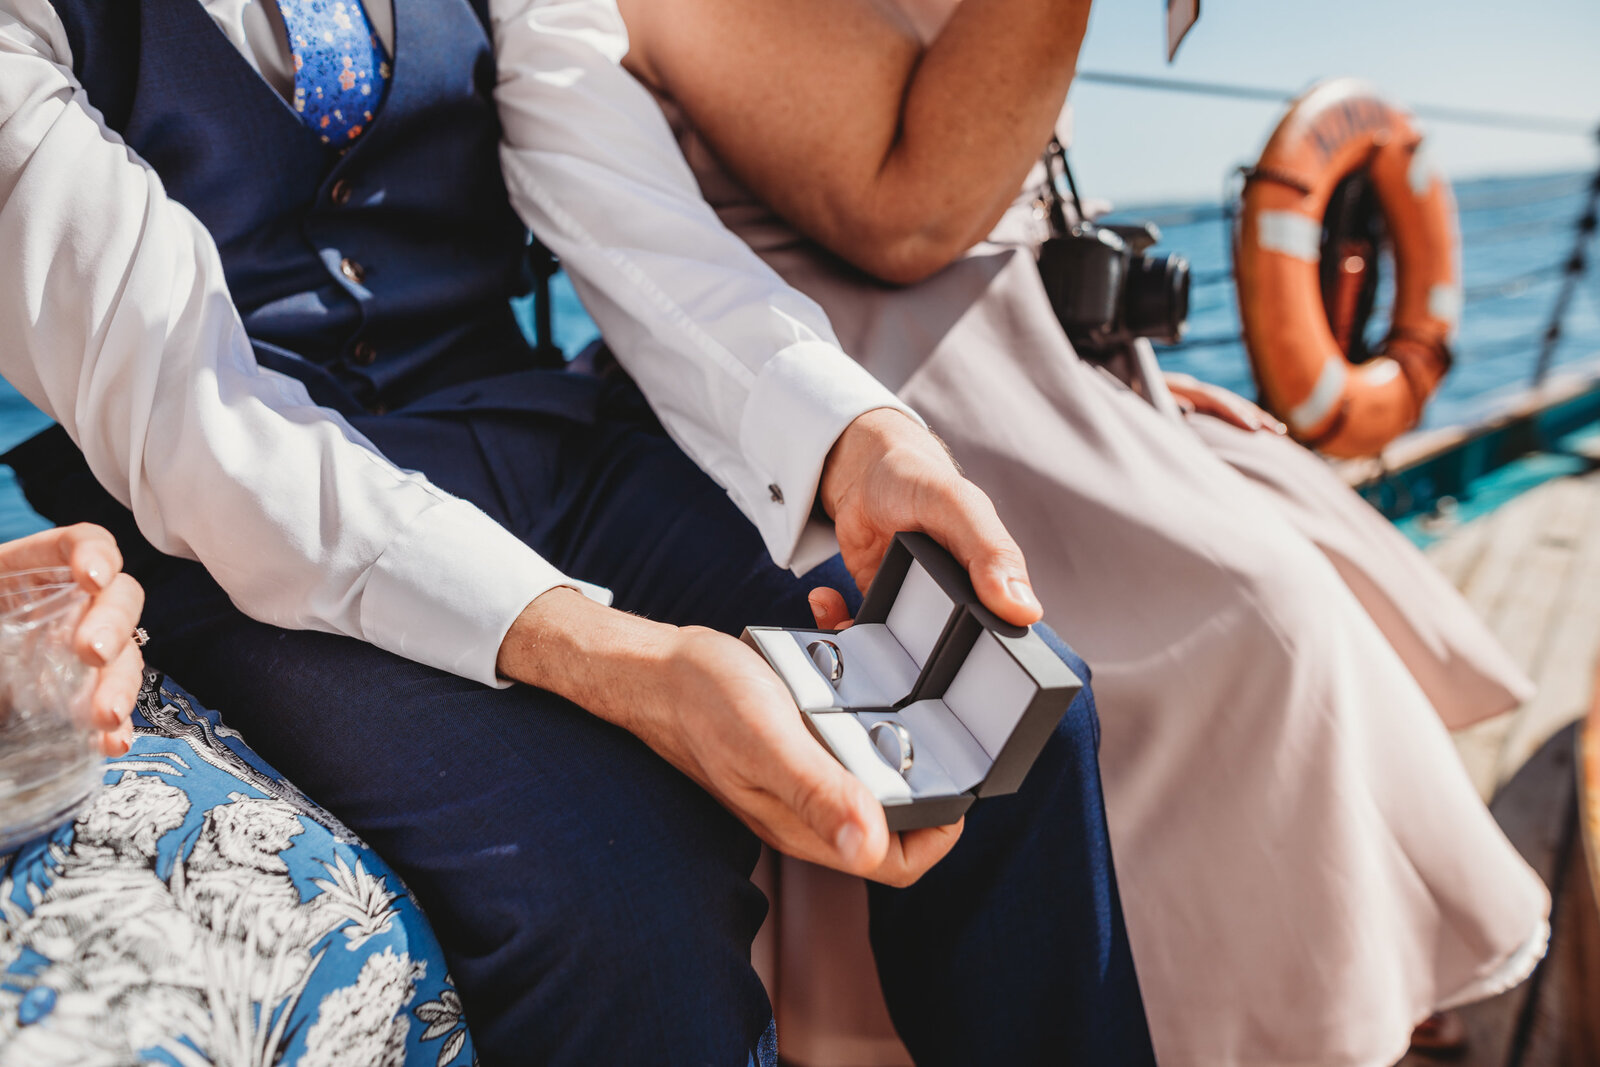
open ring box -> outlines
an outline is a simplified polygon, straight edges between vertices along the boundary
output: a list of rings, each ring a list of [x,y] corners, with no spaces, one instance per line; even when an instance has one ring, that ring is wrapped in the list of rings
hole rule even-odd
[[[879,798],[892,831],[953,823],[979,798],[1015,792],[1083,683],[1033,630],[1005,623],[980,604],[969,578],[953,556],[925,534],[898,532],[868,592],[854,625],[839,631],[749,627],[742,638],[760,652],[787,685],[814,736]],[[903,777],[874,744],[868,729],[882,719],[901,724],[911,739],[915,758]],[[842,669],[834,682],[807,649],[821,639],[834,644]]]

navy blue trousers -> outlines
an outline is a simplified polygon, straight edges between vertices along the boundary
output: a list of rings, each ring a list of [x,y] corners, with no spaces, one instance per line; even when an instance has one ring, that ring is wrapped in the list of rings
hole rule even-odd
[[[152,660],[222,714],[268,760],[362,836],[402,874],[434,924],[461,992],[480,1053],[487,1064],[774,1064],[771,1009],[748,955],[767,903],[750,881],[759,842],[712,798],[629,734],[550,694],[524,686],[494,691],[338,636],[276,629],[244,618],[198,566],[131,548],[129,565],[148,586]],[[956,849],[912,888],[870,890],[872,944],[894,1023],[920,1064],[1145,1064],[1153,1061],[1112,870],[1096,760],[1098,726],[1088,689],[1068,713],[1017,795],[979,802]],[[570,574],[611,587],[618,607],[667,622],[704,624],[735,634],[747,623],[810,625],[806,591],[823,581],[849,591],[849,577],[837,560],[802,580],[772,565],[755,531],[720,490],[667,439],[629,384],[610,387],[595,423],[486,414],[375,417],[356,423],[391,458],[476,503]],[[1085,665],[1062,646],[1062,655],[1086,678]],[[109,513],[51,516],[107,520]]]

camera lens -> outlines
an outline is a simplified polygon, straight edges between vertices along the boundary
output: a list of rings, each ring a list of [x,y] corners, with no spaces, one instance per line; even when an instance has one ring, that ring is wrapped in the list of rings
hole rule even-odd
[[[1169,343],[1180,340],[1186,326],[1189,302],[1190,274],[1188,261],[1181,255],[1152,256],[1140,254],[1132,257],[1124,297],[1124,321],[1129,334]]]

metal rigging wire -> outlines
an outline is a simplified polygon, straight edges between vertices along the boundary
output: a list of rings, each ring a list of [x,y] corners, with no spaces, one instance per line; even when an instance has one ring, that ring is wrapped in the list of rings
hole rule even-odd
[[[1575,237],[1572,251],[1564,266],[1564,278],[1543,337],[1532,381],[1535,386],[1543,384],[1553,363],[1555,352],[1562,338],[1563,323],[1579,280],[1587,269],[1587,246],[1600,225],[1600,171],[1597,171],[1591,183],[1585,208],[1575,227]]]
[[[1076,81],[1130,88],[1281,103],[1299,96],[1304,90],[1296,90],[1098,71],[1080,71],[1074,76]],[[1591,135],[1595,128],[1591,121],[1547,115],[1507,112],[1438,105],[1420,104],[1409,109],[1419,117],[1441,122],[1564,135]]]

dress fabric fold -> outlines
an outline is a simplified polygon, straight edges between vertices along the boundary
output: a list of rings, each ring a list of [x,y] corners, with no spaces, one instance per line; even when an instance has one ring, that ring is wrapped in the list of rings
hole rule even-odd
[[[1167,417],[1101,369],[1078,358],[1058,326],[1032,260],[1041,233],[1024,196],[986,242],[923,283],[894,289],[871,281],[794,232],[730,177],[672,103],[663,102],[703,190],[723,220],[785,278],[825,307],[845,348],[922,415],[992,500],[1024,551],[1049,623],[1089,661],[1102,720],[1101,760],[1115,862],[1157,1057],[1165,1065],[1389,1065],[1404,1055],[1413,1025],[1439,1006],[1486,996],[1527,976],[1547,936],[1549,893],[1497,828],[1466,774],[1446,731],[1514,707],[1532,688],[1461,597],[1389,523],[1348,490],[1321,461],[1285,439],[1237,430],[1207,417]]]

